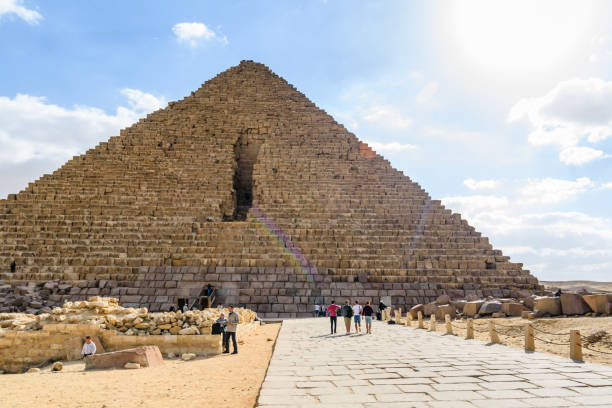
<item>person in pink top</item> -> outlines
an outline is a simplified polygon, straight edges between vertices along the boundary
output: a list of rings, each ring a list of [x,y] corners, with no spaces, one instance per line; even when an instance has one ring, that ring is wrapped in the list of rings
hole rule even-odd
[[[327,313],[330,318],[331,331],[331,335],[336,333],[337,321],[337,310],[340,309],[340,306],[336,304],[334,300],[333,299],[331,303],[327,308]]]

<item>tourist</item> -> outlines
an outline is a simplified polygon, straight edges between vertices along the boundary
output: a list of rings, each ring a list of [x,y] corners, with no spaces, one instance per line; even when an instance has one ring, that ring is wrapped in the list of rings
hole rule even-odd
[[[170,306],[169,311],[170,312],[175,312],[175,307],[174,306]]]
[[[555,292],[555,297],[560,297],[562,295],[562,291],[560,287],[556,293]]]
[[[16,262],[13,260],[10,265],[10,271],[11,273],[15,273],[16,269]]]
[[[229,310],[228,321],[226,327],[227,336],[225,342],[224,346],[226,351],[229,352],[229,339],[232,339],[233,346],[233,350],[232,354],[238,354],[237,347],[237,342],[236,337],[237,327],[240,322],[240,318],[238,314],[234,310],[233,306],[229,306]]]
[[[188,301],[189,300],[185,299],[185,302],[182,308],[183,313],[184,312],[187,312],[189,310]]]
[[[372,316],[374,312],[372,307],[371,306],[370,301],[367,301],[366,305],[363,309],[363,314],[365,322],[366,328],[366,332],[367,334],[371,334],[372,319]]]
[[[322,304],[320,307],[320,311],[321,317],[326,317],[326,310],[325,305]]]
[[[82,353],[81,359],[83,359],[87,357],[88,356],[95,354],[96,350],[96,346],[94,342],[92,341],[91,336],[86,336],[85,341],[82,348]]]
[[[337,310],[341,308],[339,305],[335,304],[335,300],[332,300],[331,304],[329,305],[327,309],[327,313],[330,319],[331,333],[331,334],[335,334],[336,333],[337,323]]]
[[[314,307],[314,317],[319,317],[320,307],[317,303]]]
[[[345,300],[345,304],[342,308],[342,316],[343,314],[346,330],[346,335],[350,334],[351,322],[353,314],[353,309],[350,304],[350,300]]]
[[[356,299],[354,307],[353,308],[353,313],[355,328],[355,332],[361,332],[361,315],[362,309],[357,300]]]
[[[227,324],[227,320],[225,317],[224,313],[221,313],[219,317],[216,321],[217,324],[219,324],[219,333],[222,334],[222,343],[224,347],[224,349],[223,353],[229,353],[229,347],[225,348],[227,341],[226,339],[227,335],[226,328]],[[218,334],[216,333],[211,333],[214,334]]]
[[[210,284],[208,284],[207,287],[207,297],[210,297],[212,294],[213,290],[213,286]]]
[[[377,314],[377,318],[378,320],[382,320],[382,314],[387,307],[383,302],[382,299],[379,304],[379,311]]]

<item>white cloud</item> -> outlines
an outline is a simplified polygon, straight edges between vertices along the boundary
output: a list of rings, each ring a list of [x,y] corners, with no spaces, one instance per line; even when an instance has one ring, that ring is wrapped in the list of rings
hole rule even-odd
[[[392,154],[406,152],[416,150],[417,146],[409,144],[402,144],[398,142],[394,142],[386,143],[374,141],[365,141],[372,149],[378,153],[388,153]]]
[[[228,43],[227,37],[224,35],[219,35],[212,30],[203,23],[197,22],[184,22],[175,24],[171,29],[179,42],[188,43],[191,47],[195,47],[202,41],[217,40],[224,44]]]
[[[601,186],[603,190],[604,189],[612,189],[612,182],[607,182],[609,183],[606,183]]]
[[[560,152],[559,157],[560,161],[565,164],[579,166],[592,161],[596,159],[607,157],[603,151],[595,149],[589,147],[579,146],[572,146],[564,149]]]
[[[390,105],[375,105],[367,108],[362,111],[361,118],[368,122],[374,122],[385,127],[396,129],[407,129],[412,123],[412,119],[403,115],[398,109]]]
[[[464,185],[468,187],[471,190],[492,189],[496,188],[499,184],[499,180],[479,180],[471,179],[472,178],[464,180]]]
[[[528,140],[532,145],[558,145],[563,149],[574,148],[561,153],[560,158],[565,164],[580,165],[604,156],[602,151],[584,147],[575,147],[579,143],[585,139],[589,142],[594,143],[608,139],[612,134],[612,82],[607,82],[599,78],[583,79],[576,78],[561,82],[545,95],[538,98],[529,98],[520,100],[511,108],[508,118],[510,122],[522,119],[528,119],[534,129],[529,135]]]
[[[579,178],[574,181],[568,180],[550,178],[540,179],[528,179],[526,184],[518,189],[518,192],[521,205],[528,204],[552,204],[562,202],[594,188],[596,184],[587,177]]]
[[[416,97],[416,102],[420,104],[425,104],[432,101],[434,96],[438,90],[438,83],[434,81],[429,81],[420,91]]]
[[[36,24],[40,22],[43,18],[43,16],[35,10],[29,9],[23,6],[23,0],[0,0],[0,18],[4,15],[15,15],[25,21],[29,24]]]
[[[118,133],[121,128],[128,126],[150,111],[165,106],[165,100],[134,89],[125,89],[121,91],[128,99],[128,107],[119,106],[114,114],[109,114],[98,108],[78,105],[68,108],[48,103],[45,98],[21,94],[13,98],[0,97],[0,162],[16,164],[34,159],[63,161]]]

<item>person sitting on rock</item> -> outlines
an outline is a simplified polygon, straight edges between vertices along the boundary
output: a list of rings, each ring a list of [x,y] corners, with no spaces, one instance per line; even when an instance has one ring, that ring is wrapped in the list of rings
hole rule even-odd
[[[238,314],[234,310],[233,306],[229,306],[229,311],[228,320],[226,328],[226,332],[227,334],[224,345],[226,352],[229,352],[229,339],[232,339],[233,346],[233,350],[232,354],[238,354],[237,348],[237,344],[236,335],[238,325],[240,322],[240,318]]]
[[[555,297],[560,297],[562,295],[562,291],[560,287],[556,293],[555,292]]]
[[[86,336],[85,341],[83,345],[82,351],[82,355],[81,359],[85,359],[88,356],[95,354],[96,350],[96,346],[94,342],[92,341],[91,336]]]

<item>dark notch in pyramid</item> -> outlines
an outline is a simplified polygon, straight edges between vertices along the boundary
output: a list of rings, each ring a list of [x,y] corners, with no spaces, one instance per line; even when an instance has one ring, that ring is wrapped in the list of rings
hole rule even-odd
[[[217,303],[243,305],[271,318],[309,315],[313,305],[345,298],[362,301],[384,299],[398,308],[428,302],[445,293],[455,298],[470,295],[508,296],[539,288],[538,281],[517,263],[512,263],[457,214],[453,214],[337,122],[264,65],[246,60],[211,79],[188,97],[150,115],[113,137],[0,203],[0,278],[14,285],[57,280],[67,289],[45,300],[50,307],[67,299],[83,299],[91,295],[116,296],[122,304],[146,306],[151,310],[164,310],[184,299],[195,299],[209,282],[217,288]]]

